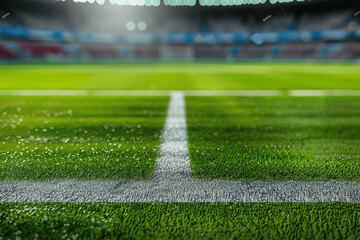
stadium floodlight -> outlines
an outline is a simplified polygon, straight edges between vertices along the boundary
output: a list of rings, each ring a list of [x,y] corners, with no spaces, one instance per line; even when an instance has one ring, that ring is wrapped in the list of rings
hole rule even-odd
[[[241,5],[245,5],[254,4],[252,5],[269,3],[273,4],[280,3],[299,2],[302,2],[307,0],[199,0],[199,4],[202,6],[222,6]],[[159,6],[161,0],[109,0],[109,3],[115,5],[143,6]],[[194,6],[197,0],[163,0],[164,5],[171,6]],[[73,0],[74,2],[89,3],[97,3],[102,6],[106,0]]]
[[[144,31],[147,29],[147,25],[146,22],[142,21],[141,21],[139,23],[138,21],[137,27],[139,31]]]
[[[298,1],[296,2],[302,2],[306,0],[199,0],[200,5],[205,6],[221,6],[242,5],[247,5],[251,4],[255,5],[258,4],[264,4],[268,2],[272,4],[281,3],[286,3]]]
[[[159,6],[160,4],[160,0],[109,0],[110,4],[117,5],[121,5],[138,6]]]
[[[113,5],[117,5],[126,6],[126,5],[131,6],[159,6],[160,4],[160,0],[108,0],[109,3]],[[73,2],[80,3],[96,3],[100,5],[102,5],[107,1],[105,0],[73,0]]]
[[[216,6],[223,5],[221,6],[237,5],[254,4],[263,4],[267,2],[267,0],[199,0],[200,5],[205,6]]]
[[[72,0],[75,2],[84,3],[88,2],[89,3],[96,3],[100,5],[103,5],[105,2],[105,0]]]
[[[128,31],[132,31],[135,30],[136,26],[134,22],[130,21],[129,20],[126,24],[126,28]]]
[[[173,6],[194,6],[196,4],[196,0],[164,0],[164,5]]]

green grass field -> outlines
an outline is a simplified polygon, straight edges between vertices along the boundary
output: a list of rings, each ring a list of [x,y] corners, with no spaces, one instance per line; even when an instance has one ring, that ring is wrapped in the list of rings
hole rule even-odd
[[[199,203],[195,204],[189,203],[142,203],[124,204],[120,203],[86,204],[36,203],[26,204],[10,203],[12,204],[0,204],[0,231],[4,239],[157,239],[308,239],[357,239],[359,235],[360,213],[360,205],[356,204],[318,203],[312,204],[292,203],[280,204],[258,203]]]
[[[168,101],[168,97],[14,97],[4,97],[0,98],[1,113],[0,118],[0,141],[1,145],[0,156],[0,180],[39,180],[62,179],[93,180],[97,179],[108,180],[128,180],[151,179],[156,165],[156,160],[161,133],[165,118]]]
[[[194,176],[198,178],[210,179],[284,181],[289,180],[312,181],[360,181],[360,97],[354,97],[253,97],[249,98],[233,97],[187,97],[187,103],[188,127],[191,164]]]
[[[309,63],[140,63],[134,64],[125,63],[121,64],[69,64],[47,65],[5,65],[0,69],[1,89],[112,89],[135,90],[220,90],[249,89],[273,89],[277,90],[298,89],[360,89],[360,73],[358,64],[331,64]]]
[[[321,97],[309,98],[281,97],[253,97],[249,98],[229,97],[187,97],[187,104],[189,141],[191,162],[195,177],[207,179],[250,180],[263,180],[268,181],[283,180],[328,181],[360,181],[359,157],[360,153],[360,98]],[[2,107],[0,141],[2,145],[0,153],[0,180],[39,180],[62,179],[93,180],[97,179],[126,180],[150,179],[157,163],[155,163],[168,102],[168,97],[2,97],[0,99]]]
[[[272,181],[300,180],[305,181],[341,181],[360,182],[360,97],[284,97],[186,97],[187,117],[191,166],[195,179],[257,180]],[[105,97],[85,96],[79,97],[0,96],[0,181],[43,181],[55,179],[97,180],[150,180],[153,176],[168,104],[169,97]],[[0,203],[0,240],[11,239],[252,239],[359,239],[360,204],[330,203],[303,204],[299,203],[155,203],[80,203]],[[24,64],[2,65],[0,69],[0,90],[25,89],[88,89],[155,90],[251,90],[332,89],[360,89],[360,69],[358,64],[292,63],[123,63],[119,64]]]

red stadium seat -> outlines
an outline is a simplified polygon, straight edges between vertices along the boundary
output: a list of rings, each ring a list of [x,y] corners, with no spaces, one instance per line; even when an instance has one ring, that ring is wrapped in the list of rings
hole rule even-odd
[[[49,45],[44,43],[32,42],[23,42],[19,44],[23,49],[27,51],[31,54],[35,56],[42,56],[50,54],[62,55],[66,55],[66,54],[59,46],[55,45]]]
[[[12,58],[16,57],[16,54],[10,50],[0,45],[0,57],[3,58]]]

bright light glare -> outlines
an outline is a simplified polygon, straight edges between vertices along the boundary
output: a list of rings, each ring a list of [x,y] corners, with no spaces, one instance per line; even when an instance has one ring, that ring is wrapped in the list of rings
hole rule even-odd
[[[113,5],[119,5],[124,6],[122,5],[133,6],[159,6],[160,4],[160,0],[108,0],[109,3]],[[106,0],[73,0],[73,2],[80,3],[92,3],[90,4],[96,3],[100,5],[102,5],[106,3]]]
[[[140,21],[137,25],[138,30],[141,31],[145,31],[147,27],[147,25],[144,21]]]
[[[199,4],[203,6],[216,6],[223,5],[221,6],[236,5],[241,5],[254,4],[252,5],[260,4],[264,4],[268,2],[272,4],[282,3],[297,2],[302,2],[307,0],[198,0]],[[117,5],[143,6],[159,6],[161,0],[108,0],[110,4]],[[163,0],[163,5],[178,6],[193,6],[196,4],[197,0]],[[85,3],[85,2],[90,3],[96,3],[102,6],[107,0],[73,0],[74,2]]]
[[[126,23],[126,29],[129,31],[134,31],[136,26],[134,22],[130,21]]]

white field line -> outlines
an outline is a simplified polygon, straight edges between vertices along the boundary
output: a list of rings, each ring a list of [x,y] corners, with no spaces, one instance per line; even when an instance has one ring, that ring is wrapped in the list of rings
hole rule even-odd
[[[289,96],[300,96],[305,97],[310,96],[308,97],[315,96],[360,96],[360,90],[291,90],[287,92]]]
[[[11,96],[84,96],[88,95],[88,91],[86,90],[0,90],[0,95]]]
[[[0,90],[0,95],[7,96],[169,96],[171,93],[171,91],[153,90]]]
[[[280,90],[187,90],[189,91],[184,91],[185,95],[188,96],[242,96],[246,97],[259,96],[280,96],[285,94],[285,92]]]
[[[176,92],[171,95],[167,117],[165,124],[161,146],[154,177],[152,181],[123,182],[103,181],[66,181],[30,182],[0,182],[0,202],[360,202],[360,183],[335,182],[297,182],[293,181],[283,182],[265,182],[259,181],[253,182],[231,181],[212,181],[192,180],[191,175],[188,148],[184,93]]]
[[[155,173],[155,177],[153,181],[163,180],[167,181],[171,179],[182,180],[185,178],[190,179],[191,175],[190,164],[188,149],[188,141],[186,119],[185,103],[184,94],[181,92],[172,92],[170,100],[168,110],[162,137],[162,142],[160,146],[160,152],[157,161],[157,167]]]
[[[182,92],[187,96],[237,96],[241,97],[272,96],[300,96],[304,97],[317,96],[360,96],[360,90],[291,90],[287,91],[279,90],[187,90]],[[164,90],[0,90],[0,96],[169,96],[172,91]]]

